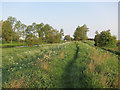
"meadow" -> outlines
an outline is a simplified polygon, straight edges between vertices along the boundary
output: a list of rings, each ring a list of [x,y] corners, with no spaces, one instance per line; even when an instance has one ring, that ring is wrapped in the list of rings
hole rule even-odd
[[[3,48],[2,51],[2,87],[5,88],[36,88],[34,87],[41,88],[118,88],[118,54],[109,51],[102,48],[95,47],[93,41],[81,41],[77,42],[73,41],[75,42],[69,42],[57,44],[47,44],[36,46],[29,47],[7,48]]]

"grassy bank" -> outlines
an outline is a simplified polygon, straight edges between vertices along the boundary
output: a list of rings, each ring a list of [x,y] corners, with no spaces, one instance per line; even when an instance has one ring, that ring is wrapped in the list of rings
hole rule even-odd
[[[9,87],[46,87],[62,87],[61,82],[60,80],[64,80],[60,78],[62,78],[62,75],[64,71],[64,69],[68,62],[73,58],[75,50],[76,49],[74,43],[65,43],[67,44],[50,45],[46,45],[38,47],[34,47],[18,48],[4,48],[3,51],[3,86],[4,88]],[[11,52],[12,50],[12,54]]]
[[[70,71],[71,72],[70,77],[72,85],[72,87],[79,88],[87,88],[85,87],[92,88],[117,88],[118,86],[118,56],[116,56],[112,54],[109,52],[105,51],[101,49],[97,49],[88,45],[89,44],[86,44],[79,42],[78,47],[79,51],[78,51],[76,60],[74,62]],[[71,85],[69,86],[70,88],[71,86]],[[75,78],[72,78],[73,77]]]
[[[2,58],[2,67],[3,71],[2,73],[4,77],[3,78],[2,84],[4,88],[14,87],[18,88],[22,87],[26,87],[35,88],[35,87],[40,88],[85,88],[108,88],[112,87],[114,88],[118,87],[118,55],[114,54],[110,52],[97,47],[95,47],[91,44],[95,42],[88,42],[87,40],[87,43],[79,42],[72,42],[57,44],[53,44],[41,45],[37,47],[32,47],[12,48],[3,48],[2,53],[3,53]]]

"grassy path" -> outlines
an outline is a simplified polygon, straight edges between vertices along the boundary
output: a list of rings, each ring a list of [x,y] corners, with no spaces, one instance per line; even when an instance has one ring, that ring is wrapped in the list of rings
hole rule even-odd
[[[45,45],[37,47],[33,47],[15,48],[5,48],[3,49],[2,58],[3,63],[2,64],[2,71],[3,69],[2,75],[4,76],[2,80],[2,87],[7,88],[12,87],[21,88],[19,87],[26,88],[36,88],[34,87],[41,88],[101,88],[118,87],[117,83],[118,77],[117,79],[118,71],[118,60],[117,56],[113,55],[112,55],[108,52],[101,50],[103,49],[98,49],[91,46],[87,44],[80,42],[68,42],[70,43],[59,44],[49,45]]]
[[[78,43],[79,42],[75,42],[76,46],[76,53],[74,54],[74,58],[70,61],[66,67],[64,74],[63,83],[63,87],[66,88],[86,88],[86,86],[91,88],[93,87],[92,85],[92,81],[91,79],[92,77],[88,75],[85,71],[88,67],[86,66],[91,62],[87,60],[86,61],[87,52],[89,51],[84,51],[83,48],[80,47]]]
[[[66,88],[70,88],[73,87],[73,83],[71,79],[72,78],[71,75],[71,68],[73,67],[73,63],[75,63],[76,59],[77,59],[79,50],[78,43],[74,43],[76,44],[76,51],[73,59],[71,60],[70,61],[67,66],[66,65],[65,71],[63,75],[63,83],[62,81],[63,85],[62,86]]]
[[[101,51],[101,49],[97,49],[86,44],[79,42],[75,42],[76,47],[76,51],[74,55],[73,59],[70,60],[66,66],[65,71],[64,69],[63,80],[63,85],[61,85],[65,88],[97,88],[108,88],[112,87],[114,88],[118,86],[117,84],[118,76],[117,78],[118,73],[117,72],[118,68],[117,63],[117,58],[114,56],[110,54],[105,51]],[[115,65],[117,66],[112,66]]]

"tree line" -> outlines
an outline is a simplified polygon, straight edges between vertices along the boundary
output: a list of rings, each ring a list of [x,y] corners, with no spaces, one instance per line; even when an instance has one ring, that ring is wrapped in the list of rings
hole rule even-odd
[[[7,42],[11,41],[12,44],[12,41],[16,41],[20,42],[21,39],[29,44],[39,44],[43,42],[52,43],[56,43],[60,42],[63,35],[63,29],[60,30],[60,32],[56,29],[55,29],[51,26],[49,24],[45,24],[43,23],[37,24],[34,22],[33,21],[32,25],[28,25],[28,26],[24,24],[20,21],[18,20],[14,17],[11,16],[6,19],[8,20],[2,21],[1,20],[2,26],[2,40]]]
[[[11,45],[13,41],[15,41],[19,43],[20,43],[22,39],[23,44],[25,42],[29,45],[45,43],[59,43],[63,41],[63,39],[62,41],[63,35],[64,37],[64,39],[64,40],[69,41],[73,41],[73,40],[75,41],[86,40],[88,39],[87,34],[87,33],[89,30],[90,29],[86,27],[88,26],[84,24],[83,26],[78,26],[74,32],[73,37],[73,38],[68,35],[65,36],[64,35],[64,33],[63,29],[58,30],[53,28],[53,27],[48,24],[44,24],[44,23],[37,24],[34,22],[30,25],[26,25],[19,20],[18,21],[15,17],[9,16],[6,21],[1,20],[0,23],[0,36],[2,37],[2,41],[5,42],[11,42]],[[100,33],[99,34],[96,30],[96,34],[93,40],[95,41],[95,46],[107,46],[112,45],[114,46],[116,42],[116,38],[115,36],[111,36],[110,30],[106,30],[108,31],[103,31]]]

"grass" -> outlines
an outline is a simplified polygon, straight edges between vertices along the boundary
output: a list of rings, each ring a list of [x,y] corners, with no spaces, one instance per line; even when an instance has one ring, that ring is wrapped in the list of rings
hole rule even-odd
[[[58,82],[62,79],[60,79],[66,65],[69,60],[69,58],[72,58],[73,56],[74,50],[75,52],[74,47],[75,45],[71,43],[65,43],[67,44],[51,45],[46,45],[38,47],[33,47],[21,48],[7,48],[3,49],[3,77],[3,86],[4,88],[9,87],[46,87],[62,87],[60,83]],[[11,52],[12,50],[12,54]],[[24,77],[24,81],[23,79]]]
[[[24,43],[11,43],[13,44],[9,43],[4,43],[6,44],[0,44],[0,47],[5,48],[18,46],[26,46],[28,44]]]
[[[83,43],[79,42],[78,49],[79,47],[79,51],[77,57],[77,58],[73,64],[71,71],[71,80],[73,87],[78,88],[86,88],[86,86],[89,88],[108,88],[112,87],[113,88],[117,88],[118,86],[118,58],[116,56],[112,55],[106,51],[103,53],[102,51],[98,50],[95,48]],[[72,78],[73,77],[75,78]]]
[[[19,42],[13,41],[12,45],[11,42],[7,42],[3,41],[4,42],[0,41],[0,47],[5,48],[7,48],[19,46],[28,46],[26,42],[22,43],[24,42]],[[40,45],[43,44],[47,44],[47,42],[44,42],[40,43]],[[63,39],[61,42],[60,40],[60,43],[64,43]],[[36,44],[35,43],[35,45],[36,45]]]
[[[94,42],[84,41],[86,42],[82,42],[78,41],[80,42],[70,42],[66,43],[41,45],[37,47],[32,47],[12,48],[3,48],[2,53],[2,75],[4,76],[2,79],[2,87],[5,88],[21,88],[19,87],[26,88],[36,88],[34,87],[41,88],[117,88],[118,86],[118,55],[114,54],[111,54],[111,52],[104,50],[100,48],[96,47],[93,46]]]

